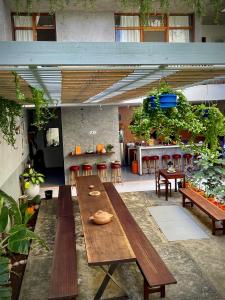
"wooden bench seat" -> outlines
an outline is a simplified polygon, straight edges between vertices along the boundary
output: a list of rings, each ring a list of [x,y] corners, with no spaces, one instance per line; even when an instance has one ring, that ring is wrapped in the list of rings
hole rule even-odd
[[[76,250],[75,233],[75,227],[73,213],[71,215],[72,209],[69,213],[69,208],[72,208],[72,202],[71,191],[69,194],[69,185],[64,187],[60,187],[59,194],[64,204],[58,201],[60,203],[60,207],[58,207],[58,211],[59,215],[57,219],[57,223],[55,241],[53,255],[53,259],[48,299],[75,299],[78,293],[77,274]],[[60,214],[65,214],[65,213],[70,215],[66,216],[60,216]]]
[[[126,206],[118,193],[112,183],[104,183],[104,186],[114,208],[131,246],[136,257],[138,265],[144,277],[144,299],[148,299],[148,295],[151,293],[159,292],[161,293],[161,297],[165,297],[165,285],[177,283],[175,279],[161,258],[136,222],[133,217],[128,210]]]
[[[204,212],[211,218],[212,222],[212,234],[215,235],[216,231],[221,230],[223,230],[223,234],[225,234],[225,211],[222,210],[218,207],[208,201],[202,196],[198,194],[192,190],[188,188],[183,188],[179,189],[179,191],[182,195],[183,201],[182,200],[184,208],[187,203],[185,198],[189,199],[189,202],[193,208],[193,204],[194,204]],[[222,228],[216,228],[215,222],[217,221],[221,221],[223,226]]]
[[[59,191],[57,201],[57,217],[69,216],[73,216],[73,209],[71,191],[71,186],[69,185],[59,186]]]

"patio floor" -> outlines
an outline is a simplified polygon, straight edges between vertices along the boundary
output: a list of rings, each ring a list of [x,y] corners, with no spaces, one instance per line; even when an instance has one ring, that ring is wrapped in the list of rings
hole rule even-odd
[[[165,203],[164,197],[158,198],[153,191],[147,191],[143,192],[123,193],[121,195],[127,206],[146,235],[155,247],[177,280],[177,284],[166,287],[166,299],[181,300],[220,300],[225,299],[225,257],[224,253],[225,245],[225,236],[211,236],[211,223],[208,217],[196,208],[186,208],[196,222],[208,235],[210,239],[178,241],[168,242],[164,235],[158,228],[154,220],[149,213],[149,207],[159,205],[176,205],[181,206],[181,196],[177,193],[173,193],[173,197],[169,199],[168,203]],[[49,277],[51,271],[52,253],[54,241],[54,234],[56,222],[55,212],[56,212],[55,202],[53,198],[52,200],[43,200],[40,210],[36,227],[36,231],[42,238],[46,240],[50,248],[49,252],[36,248],[31,250],[23,282],[20,296],[20,300],[47,300],[48,294]],[[79,293],[78,300],[92,300],[104,274],[99,268],[91,268],[87,266],[85,248],[82,233],[82,229],[80,221],[78,203],[74,197],[74,213],[76,225],[77,248],[79,283]],[[143,280],[141,274],[134,263],[121,266],[116,273],[117,280],[128,290],[130,299],[135,300],[143,299],[142,286],[143,288]],[[119,296],[122,294],[114,284],[110,284],[106,291],[103,298]],[[151,295],[150,299],[159,299],[159,294]]]

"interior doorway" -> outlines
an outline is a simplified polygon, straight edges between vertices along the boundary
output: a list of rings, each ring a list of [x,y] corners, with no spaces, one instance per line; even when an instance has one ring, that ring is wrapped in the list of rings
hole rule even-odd
[[[65,184],[64,167],[63,144],[62,132],[61,117],[61,108],[56,108],[58,109],[54,109],[55,118],[51,119],[44,130],[39,130],[34,126],[32,125],[34,121],[34,110],[28,110],[28,135],[30,158],[31,162],[35,170],[45,175],[45,182],[42,186],[56,186]]]

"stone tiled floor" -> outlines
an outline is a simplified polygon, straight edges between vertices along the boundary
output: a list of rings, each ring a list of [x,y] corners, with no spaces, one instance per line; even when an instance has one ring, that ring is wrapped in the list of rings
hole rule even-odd
[[[225,299],[225,236],[211,236],[211,224],[209,218],[196,208],[192,209],[187,209],[194,219],[208,235],[210,239],[168,242],[161,231],[157,227],[153,219],[149,214],[148,207],[158,205],[181,205],[181,196],[177,193],[173,193],[173,197],[169,199],[168,203],[165,203],[164,197],[157,198],[152,191],[141,192],[123,193],[121,195],[127,206],[146,235],[155,247],[177,280],[177,284],[166,287],[166,299],[175,300],[220,300]],[[54,242],[54,235],[56,222],[55,215],[55,204],[54,200],[44,200],[42,203],[36,228],[36,232],[47,241],[50,248],[49,253],[38,248],[32,249],[29,257],[21,292],[20,296],[20,300],[47,300],[49,279],[51,271],[52,250]],[[93,297],[100,282],[104,275],[100,269],[96,268],[91,268],[87,266],[85,249],[82,233],[82,229],[80,221],[78,204],[75,197],[74,202],[74,213],[76,225],[77,248],[79,283],[79,295],[78,300],[91,300]],[[128,291],[130,299],[135,300],[143,299],[142,290],[143,281],[142,276],[134,263],[120,266],[116,273],[116,277]],[[104,295],[104,298],[122,295],[120,290],[111,282]],[[159,294],[153,294],[149,299],[159,299]]]

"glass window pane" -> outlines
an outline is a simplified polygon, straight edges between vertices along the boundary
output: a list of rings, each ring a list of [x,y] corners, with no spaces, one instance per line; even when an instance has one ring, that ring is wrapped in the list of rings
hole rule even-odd
[[[41,16],[36,16],[36,25],[39,26],[54,26],[54,16],[52,15],[39,15]]]
[[[189,17],[190,16],[169,16],[169,27],[190,26]]]
[[[37,32],[37,41],[56,41],[56,33],[54,29],[38,29]]]
[[[33,41],[33,31],[31,30],[16,30],[15,33],[15,40],[18,41]]]
[[[14,23],[15,27],[32,27],[32,16],[13,16],[14,20]]]
[[[190,42],[190,34],[189,30],[169,30],[169,42]]]
[[[115,25],[121,27],[138,27],[140,26],[139,17],[140,16],[121,16],[117,15],[115,18]]]
[[[116,30],[116,42],[140,42],[140,31],[138,30]]]

